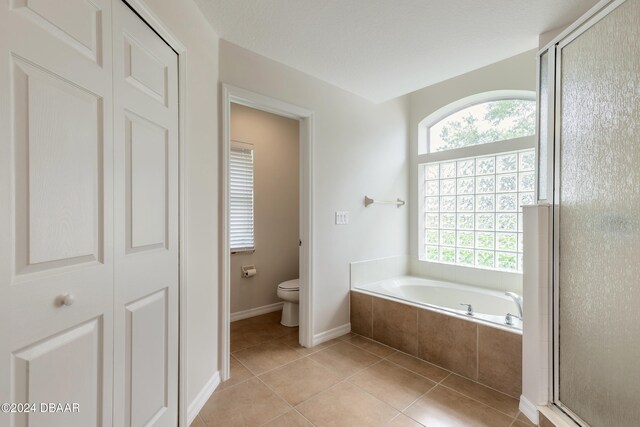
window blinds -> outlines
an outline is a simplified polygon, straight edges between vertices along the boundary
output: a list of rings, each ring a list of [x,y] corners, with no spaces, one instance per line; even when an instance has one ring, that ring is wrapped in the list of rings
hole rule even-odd
[[[233,252],[244,250],[253,250],[255,245],[254,238],[254,189],[253,166],[253,147],[248,144],[233,144],[230,151],[230,247]]]

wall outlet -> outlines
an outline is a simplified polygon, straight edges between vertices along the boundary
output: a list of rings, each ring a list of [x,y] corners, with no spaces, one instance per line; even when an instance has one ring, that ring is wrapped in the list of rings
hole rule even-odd
[[[349,222],[349,212],[347,211],[336,211],[335,214],[335,224],[338,225],[347,225]]]

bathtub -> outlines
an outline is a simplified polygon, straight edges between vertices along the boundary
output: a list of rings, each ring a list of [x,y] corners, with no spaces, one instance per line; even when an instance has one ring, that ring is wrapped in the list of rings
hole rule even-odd
[[[522,321],[513,316],[513,325],[506,325],[505,318],[507,312],[518,316],[518,308],[515,302],[503,292],[435,280],[406,276],[354,286],[351,290],[369,294],[461,318],[474,322],[487,324],[507,331],[522,334]],[[474,312],[472,316],[467,314],[467,307],[460,304],[471,304]]]

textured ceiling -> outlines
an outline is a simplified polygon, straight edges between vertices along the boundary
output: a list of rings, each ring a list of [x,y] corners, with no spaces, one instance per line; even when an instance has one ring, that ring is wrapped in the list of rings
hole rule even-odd
[[[597,0],[269,0],[197,0],[213,27],[221,38],[376,102],[384,101],[498,61],[536,47],[539,34],[570,23],[595,4]]]

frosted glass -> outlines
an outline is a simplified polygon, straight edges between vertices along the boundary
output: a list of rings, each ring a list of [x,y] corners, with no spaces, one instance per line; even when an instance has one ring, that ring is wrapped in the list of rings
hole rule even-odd
[[[560,164],[559,295],[559,401],[592,426],[638,427],[640,418],[640,59],[638,47],[640,43],[640,0],[631,0],[624,3],[605,18],[565,47],[562,51],[562,119]]]
[[[549,100],[549,79],[548,75],[549,69],[549,56],[546,51],[540,58],[539,114],[539,144],[538,167],[539,184],[538,187],[538,200],[547,200],[547,184],[548,140],[548,126],[549,120],[548,116],[549,112],[548,104]]]

